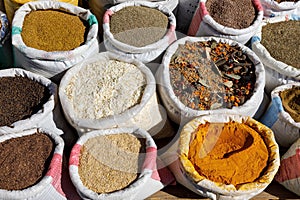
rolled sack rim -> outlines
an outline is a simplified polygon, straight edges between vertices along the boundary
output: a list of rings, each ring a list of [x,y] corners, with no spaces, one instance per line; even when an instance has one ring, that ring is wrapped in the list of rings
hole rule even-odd
[[[239,115],[221,114],[216,115],[206,115],[198,117],[192,120],[185,125],[182,130],[179,141],[179,157],[180,163],[184,170],[191,179],[194,184],[204,187],[215,193],[227,196],[238,196],[247,194],[253,196],[257,194],[263,190],[271,183],[275,176],[278,170],[280,165],[280,161],[279,148],[277,144],[272,130],[259,122],[248,116]],[[208,122],[219,122],[226,123],[224,122],[236,121],[240,123],[244,123],[251,127],[256,127],[255,131],[259,131],[267,147],[269,152],[268,165],[266,170],[262,176],[261,176],[255,181],[251,183],[245,183],[240,185],[238,189],[232,185],[228,185],[221,183],[214,182],[202,176],[197,172],[192,164],[187,157],[189,150],[189,142],[186,141],[191,141],[191,135],[199,125]]]
[[[124,198],[132,193],[136,190],[145,188],[147,180],[151,178],[155,170],[157,154],[157,147],[154,141],[148,132],[140,128],[136,127],[122,127],[118,128],[112,128],[108,129],[98,130],[91,131],[81,136],[73,147],[71,151],[69,162],[69,173],[72,181],[77,190],[79,190],[79,195],[94,199],[113,198],[115,199],[121,196]],[[127,187],[121,190],[113,191],[115,192],[99,194],[84,186],[82,182],[78,171],[80,152],[80,150],[86,141],[99,136],[115,134],[119,134],[121,133],[130,133],[134,135],[139,138],[141,137],[146,139],[146,153],[142,171],[136,180]],[[155,151],[149,152],[147,150],[155,148]],[[149,170],[149,167],[154,168]]]
[[[70,59],[70,57],[74,57],[82,55],[82,53],[88,50],[93,43],[98,42],[98,22],[95,16],[91,12],[90,10],[79,7],[68,3],[56,1],[50,1],[35,1],[26,3],[21,6],[15,13],[12,23],[12,47],[17,49],[25,55],[26,57],[36,59],[43,60],[58,61],[62,61]],[[50,51],[50,52],[30,47],[25,44],[23,40],[21,35],[23,24],[25,18],[31,11],[38,10],[48,10],[46,9],[62,10],[75,15],[79,17],[85,21],[89,23],[89,30],[85,42],[81,45],[72,50],[66,51]]]
[[[55,175],[51,172],[58,172],[54,169],[58,169],[59,166],[58,165],[62,163],[62,159],[64,148],[64,142],[62,138],[58,135],[50,131],[39,128],[32,128],[34,129],[29,129],[27,130],[9,134],[0,136],[0,142],[2,142],[10,139],[15,138],[21,137],[34,134],[38,132],[48,135],[54,142],[55,148],[53,152],[50,164],[47,171],[41,179],[34,185],[22,190],[6,190],[0,189],[0,193],[2,198],[15,199],[25,199],[34,197],[42,193],[44,189],[46,189],[50,184],[51,186],[54,176]],[[55,159],[59,158],[59,160]]]
[[[165,53],[163,57],[162,65],[163,69],[161,75],[163,74],[166,78],[160,79],[161,83],[161,87],[159,87],[160,91],[161,91],[170,97],[170,102],[171,100],[180,112],[183,118],[189,117],[194,117],[203,115],[207,114],[220,113],[220,114],[225,113],[237,114],[241,113],[243,114],[254,115],[263,99],[263,95],[265,84],[265,72],[264,67],[262,63],[256,54],[250,49],[244,45],[236,41],[229,39],[217,37],[194,37],[188,36],[178,40],[169,46]],[[215,40],[218,42],[224,42],[230,45],[237,45],[241,47],[242,51],[246,53],[249,58],[253,63],[255,67],[256,81],[254,89],[253,94],[244,104],[237,107],[227,108],[222,108],[211,110],[195,110],[185,105],[178,99],[173,90],[170,82],[169,69],[169,64],[173,54],[177,51],[178,45],[183,44],[187,41],[193,42],[206,41],[210,40]],[[253,105],[257,105],[257,109],[253,109]],[[243,113],[243,110],[247,110],[249,113]],[[251,109],[251,114],[250,111],[250,107]],[[259,101],[256,100],[259,99]]]
[[[105,39],[109,41],[115,48],[119,49],[124,52],[133,53],[145,53],[149,51],[154,51],[160,49],[165,49],[167,48],[169,44],[176,40],[176,35],[175,31],[176,27],[176,19],[174,14],[164,5],[156,2],[136,1],[131,1],[127,2],[121,3],[110,8],[105,12],[103,19],[103,32],[105,36]],[[113,35],[110,31],[110,27],[109,24],[110,20],[110,16],[122,9],[129,6],[142,6],[156,9],[163,13],[168,17],[169,21],[169,26],[166,33],[163,38],[154,43],[147,45],[143,47],[138,47],[126,44],[115,39]]]

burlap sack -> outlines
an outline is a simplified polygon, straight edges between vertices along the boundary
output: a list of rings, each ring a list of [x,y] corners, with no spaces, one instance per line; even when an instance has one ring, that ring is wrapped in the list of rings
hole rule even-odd
[[[250,116],[254,116],[258,109],[263,99],[264,94],[265,78],[265,72],[263,66],[260,61],[258,57],[248,48],[241,44],[231,40],[212,37],[185,37],[178,40],[171,45],[166,51],[164,55],[162,64],[157,71],[156,76],[156,81],[158,85],[158,90],[162,100],[163,105],[165,106],[169,116],[171,120],[178,124],[182,123],[183,124],[197,116],[208,114],[226,113],[229,114],[241,114]],[[250,60],[254,63],[256,72],[256,82],[254,91],[252,97],[243,104],[243,105],[229,109],[227,108],[222,108],[211,110],[195,110],[188,107],[183,104],[175,95],[170,82],[169,68],[169,64],[172,56],[176,51],[179,45],[183,44],[187,41],[195,42],[200,41],[207,41],[212,39],[227,43],[231,45],[238,44],[245,53],[249,56]]]
[[[52,78],[58,83],[63,72],[74,65],[99,52],[98,33],[98,23],[96,18],[90,11],[71,4],[53,1],[37,1],[35,2],[30,2],[25,4],[16,11],[14,19],[12,23],[12,41],[15,66],[23,67],[28,70],[42,75],[48,78]],[[70,51],[57,51],[49,52],[29,47],[25,45],[21,35],[24,19],[31,11],[38,10],[45,10],[48,9],[56,9],[65,11],[78,16],[90,25],[85,43],[78,47]]]

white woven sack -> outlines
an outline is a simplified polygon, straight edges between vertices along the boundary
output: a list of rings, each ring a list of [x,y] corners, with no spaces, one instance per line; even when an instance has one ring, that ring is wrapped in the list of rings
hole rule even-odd
[[[300,196],[300,144],[300,137],[295,143],[291,145],[287,152],[281,157],[280,167],[278,172],[275,177],[275,180],[289,190]]]
[[[89,10],[63,2],[49,1],[36,1],[34,2],[29,2],[20,7],[16,12],[12,24],[12,41],[15,66],[23,67],[28,70],[42,75],[48,78],[51,78],[63,72],[67,69],[99,52],[98,33],[98,23],[96,18]],[[38,10],[45,10],[47,9],[59,9],[77,15],[83,20],[88,22],[90,26],[85,43],[82,45],[70,51],[55,51],[49,52],[33,48],[26,46],[21,36],[24,19],[31,11]],[[59,81],[60,77],[57,78]]]
[[[61,187],[62,169],[62,160],[64,148],[64,142],[62,138],[55,133],[41,129],[33,129],[29,130],[23,131],[17,133],[13,133],[6,135],[0,136],[0,143],[9,139],[20,137],[34,134],[38,131],[41,133],[47,134],[50,138],[51,137],[55,144],[55,148],[51,162],[46,174],[38,183],[32,186],[22,190],[6,190],[0,189],[0,199],[13,200],[22,200],[26,199],[31,200],[39,200],[43,199],[52,200],[66,200],[66,197]]]
[[[259,0],[252,0],[257,12],[256,18],[253,24],[246,28],[242,29],[236,29],[229,27],[224,26],[216,22],[209,14],[205,6],[206,0],[200,0],[198,7],[194,15],[189,27],[188,34],[190,36],[213,36],[231,39],[243,44],[247,43],[255,33],[256,29],[260,26],[263,18],[263,9],[261,5]]]
[[[52,82],[48,79],[42,76],[23,69],[15,68],[0,70],[0,77],[10,77],[21,76],[30,78],[30,79],[38,82],[47,87],[51,95],[48,101],[44,104],[42,109],[28,118],[26,119],[20,120],[16,122],[9,126],[4,126],[0,127],[0,135],[9,134],[14,132],[18,132],[29,129],[42,127],[43,128],[59,135],[64,133],[59,129],[56,126],[53,119],[53,111],[55,107],[57,100],[57,85]]]
[[[122,56],[132,59],[137,59],[144,63],[147,63],[153,60],[163,53],[163,52],[172,42],[176,40],[176,35],[175,31],[176,25],[176,20],[174,14],[166,7],[157,3],[142,1],[133,1],[135,2],[128,1],[130,2],[125,2],[111,7],[105,12],[103,20],[103,24],[104,44],[107,50],[115,53]],[[142,6],[157,9],[163,13],[168,17],[169,21],[169,25],[168,30],[164,37],[158,41],[152,44],[141,47],[137,47],[126,44],[115,39],[113,35],[110,31],[109,23],[110,21],[110,16],[116,12],[128,6]]]
[[[287,15],[296,14],[300,12],[300,3],[298,0],[297,2],[291,1],[284,1],[280,3],[279,3],[275,0],[260,0],[261,3],[263,7],[264,15],[265,18],[273,17],[278,16],[283,16]]]
[[[77,142],[72,149],[70,157],[69,166],[69,171],[71,179],[79,194],[83,199],[95,199],[93,200],[108,199],[141,200],[146,198],[150,196],[164,187],[164,185],[160,182],[160,178],[156,168],[157,148],[155,143],[149,133],[144,130],[136,128],[117,128],[113,129],[110,129],[93,131],[81,136]],[[88,139],[103,135],[119,134],[120,133],[133,133],[137,138],[146,138],[146,153],[142,168],[138,179],[134,182],[128,187],[124,189],[110,193],[106,194],[99,194],[91,190],[84,186],[80,178],[78,171],[80,152],[81,148]]]
[[[252,183],[246,183],[237,190],[233,185],[219,184],[207,179],[202,180],[196,183],[185,170],[179,157],[183,155],[184,148],[188,148],[187,146],[183,147],[180,147],[180,140],[191,141],[191,134],[185,134],[194,132],[199,125],[207,122],[218,123],[226,123],[231,121],[235,121],[240,123],[244,123],[249,120],[249,124],[253,123],[257,124],[258,122],[247,116],[224,114],[214,114],[210,115],[201,116],[190,121],[182,127],[179,137],[167,151],[162,155],[160,157],[168,166],[176,178],[176,181],[193,192],[199,195],[215,200],[242,200],[249,199],[262,192],[272,181],[279,167],[280,160],[279,155],[279,149],[272,132],[269,128],[265,127],[260,129],[261,131],[268,129],[264,134],[267,139],[263,139],[268,142],[267,146],[270,151],[271,161],[273,162],[269,163],[268,172],[263,174],[259,179],[264,181],[257,180]],[[183,137],[183,133],[185,133]]]
[[[251,40],[251,48],[261,60],[263,64],[266,69],[266,83],[265,87],[268,94],[277,86],[300,80],[300,70],[292,66],[286,64],[273,58],[265,47],[261,44],[262,32],[262,27],[268,23],[273,23],[291,20],[300,20],[300,11],[297,15],[279,16],[263,20],[262,26],[259,27],[259,28]]]
[[[257,111],[263,99],[264,94],[265,78],[265,73],[264,68],[259,59],[250,49],[243,45],[232,40],[213,37],[185,37],[178,40],[171,45],[166,51],[164,55],[162,64],[157,71],[156,75],[156,79],[158,86],[158,90],[162,100],[163,105],[165,106],[169,116],[171,120],[178,124],[186,122],[197,116],[208,114],[226,113],[231,114],[240,114],[247,115],[252,117]],[[169,64],[172,56],[176,51],[179,45],[183,44],[187,41],[195,42],[200,41],[207,41],[213,39],[219,42],[224,42],[230,45],[239,45],[244,52],[248,55],[249,59],[253,62],[255,66],[256,78],[256,82],[253,94],[243,105],[229,109],[227,108],[223,108],[212,110],[195,110],[188,107],[183,104],[175,95],[170,82],[169,68]]]
[[[291,88],[295,85],[296,86],[300,86],[299,82],[291,83],[279,86],[274,89],[271,93],[271,102],[267,110],[264,114],[260,120],[261,122],[272,129],[275,135],[276,140],[279,145],[284,147],[288,147],[294,143],[299,137],[300,139],[300,123],[295,122],[293,118],[284,110],[281,99],[279,95],[280,92]]]
[[[109,52],[105,52],[96,55],[96,56],[80,64],[75,66],[67,71],[63,77],[60,83],[59,90],[59,96],[65,116],[68,121],[77,131],[79,135],[81,135],[89,131],[96,129],[101,129],[117,127],[129,127],[136,126],[142,128],[146,130],[151,130],[151,134],[154,135],[158,132],[162,125],[165,121],[167,116],[164,116],[160,111],[160,106],[157,101],[156,90],[156,85],[154,77],[151,71],[142,63],[136,60],[127,59],[116,55]],[[101,60],[104,61],[117,60],[133,64],[139,68],[145,76],[147,82],[140,103],[127,110],[122,113],[117,115],[113,115],[100,119],[84,119],[77,117],[76,112],[73,107],[73,104],[68,97],[65,92],[66,88],[70,82],[73,76],[77,74],[85,65],[96,62]]]

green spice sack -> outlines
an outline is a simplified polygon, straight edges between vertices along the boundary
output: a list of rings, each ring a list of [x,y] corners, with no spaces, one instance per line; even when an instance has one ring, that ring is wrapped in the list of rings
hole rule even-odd
[[[95,16],[88,10],[74,5],[61,2],[49,1],[40,1],[36,2],[29,2],[20,7],[15,14],[12,24],[12,41],[15,65],[40,74],[48,78],[52,78],[59,81],[64,71],[87,58],[93,55],[99,51],[98,36],[98,23]],[[62,51],[46,51],[30,47],[25,44],[22,37],[23,24],[26,16],[31,12],[37,10],[61,10],[72,15],[78,16],[83,21],[88,24],[85,42],[72,50]]]
[[[293,26],[293,31],[289,30],[283,30],[279,31],[276,27],[272,32],[272,35],[274,47],[278,49],[277,53],[281,51],[281,57],[285,59],[288,56],[294,56],[293,58],[295,65],[287,64],[286,62],[276,59],[270,52],[262,43],[262,29],[268,25],[275,25],[275,23],[283,23],[289,21],[299,21],[300,17],[299,12],[298,15],[279,16],[263,20],[263,24],[259,28],[256,33],[251,40],[251,48],[261,60],[265,68],[266,72],[266,81],[265,90],[269,95],[274,88],[280,85],[287,84],[296,81],[300,81],[300,74],[299,61],[294,61],[299,59],[299,45],[297,45],[300,28],[299,26]],[[290,49],[290,52],[286,52],[286,57],[285,52],[293,45],[287,45],[283,44],[284,40],[293,43],[295,49]],[[295,35],[295,38],[289,38],[289,35]],[[272,41],[268,34],[268,36],[266,36],[268,40]],[[293,50],[295,55],[291,54],[291,50]],[[284,36],[286,38],[279,39]],[[291,61],[288,58],[287,61]],[[298,67],[296,65],[297,63]]]

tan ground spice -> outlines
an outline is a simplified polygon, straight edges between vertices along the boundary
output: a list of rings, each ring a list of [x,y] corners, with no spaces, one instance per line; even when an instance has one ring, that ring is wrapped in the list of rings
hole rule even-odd
[[[293,87],[280,92],[279,94],[282,101],[282,105],[283,105],[285,111],[289,113],[291,117],[296,121],[294,122],[300,122],[300,86],[293,86]]]
[[[300,32],[300,21],[291,20],[289,21],[285,21],[274,23],[269,23],[262,27],[262,36],[261,43],[269,52],[272,57],[282,62],[292,66],[300,70],[300,56],[299,58],[300,44],[299,36]]]
[[[156,42],[162,38],[165,34],[167,30],[168,26],[168,17],[163,13],[157,9],[140,6],[129,6],[120,10],[112,15],[110,21],[110,30],[116,39],[122,42],[133,46],[140,47],[148,45]]]
[[[144,154],[140,154],[145,152],[145,139],[140,139],[129,133],[123,133],[121,134],[115,134],[95,137],[90,139],[82,146],[78,170],[80,178],[85,186],[95,192],[100,193],[110,193],[125,188],[137,179],[144,160]]]
[[[34,185],[44,176],[48,169],[50,163],[54,148],[54,144],[52,140],[47,135],[40,133],[36,133],[31,135],[10,139],[0,143],[0,188],[7,190],[21,190],[29,187]]]
[[[57,10],[38,10],[31,12],[25,17],[22,29],[21,35],[24,42],[27,46],[38,49],[48,51],[66,51],[71,50],[82,45],[85,41],[85,35],[87,30],[87,26],[84,21],[77,16],[72,14]]]

